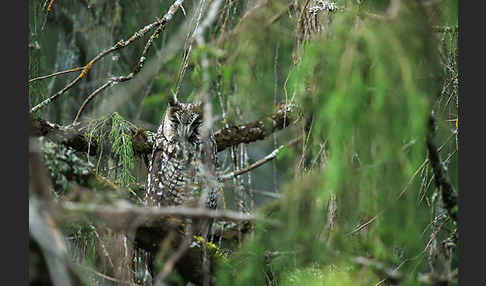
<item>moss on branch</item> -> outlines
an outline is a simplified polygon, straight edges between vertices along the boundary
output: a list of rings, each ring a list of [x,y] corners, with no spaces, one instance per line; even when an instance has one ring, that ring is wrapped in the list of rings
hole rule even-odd
[[[215,131],[218,152],[222,151],[231,146],[243,143],[249,143],[264,139],[273,133],[289,126],[301,118],[301,111],[296,105],[292,104],[280,105],[275,113],[265,116],[258,120],[245,124],[235,125]],[[96,138],[89,138],[88,132],[85,127],[90,123],[83,123],[75,125],[61,126],[30,115],[30,136],[45,136],[56,142],[61,143],[78,151],[86,152],[89,150],[91,155],[96,155],[98,142]],[[133,149],[135,154],[150,154],[152,150],[153,138],[153,133],[144,129],[135,126],[132,135]]]

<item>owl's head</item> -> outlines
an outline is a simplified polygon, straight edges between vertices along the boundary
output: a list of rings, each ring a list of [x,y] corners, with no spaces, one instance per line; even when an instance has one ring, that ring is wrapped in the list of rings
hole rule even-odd
[[[201,104],[181,103],[172,99],[169,102],[168,108],[165,114],[164,121],[163,133],[166,139],[170,141],[176,140],[187,141],[194,143],[199,139],[199,133],[200,127],[203,122],[203,112]]]

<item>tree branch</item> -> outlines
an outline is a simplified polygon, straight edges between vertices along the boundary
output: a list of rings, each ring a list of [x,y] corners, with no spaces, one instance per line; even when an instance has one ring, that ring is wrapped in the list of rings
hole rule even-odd
[[[277,112],[269,116],[263,117],[262,119],[245,124],[224,128],[215,132],[218,152],[222,151],[228,147],[243,143],[250,143],[256,141],[265,139],[269,135],[276,131],[284,128],[296,122],[300,117],[300,110],[293,104],[289,104],[285,105],[281,105],[277,111]]]
[[[78,83],[89,71],[93,64],[105,56],[115,51],[127,46],[137,39],[141,38],[144,35],[150,30],[155,27],[163,26],[172,19],[172,17],[175,13],[184,0],[176,0],[169,9],[167,13],[162,19],[158,19],[154,22],[144,27],[136,32],[127,40],[121,40],[111,47],[105,50],[100,53],[90,61],[89,61],[87,65],[83,67],[81,72],[79,76],[77,77],[66,86],[62,89],[56,93],[32,108],[30,113],[33,113],[42,108],[46,106],[50,103],[56,99]],[[137,66],[136,69],[137,70],[139,66],[143,65],[145,58],[141,57]]]
[[[238,222],[241,221],[253,221],[263,219],[258,216],[225,210],[212,210],[204,208],[177,207],[173,206],[169,207],[156,207],[152,208],[148,207],[141,207],[122,201],[112,206],[108,205],[75,203],[73,202],[65,201],[59,204],[62,209],[72,212],[78,212],[96,215],[101,217],[114,218],[118,221],[132,221],[137,217],[143,217],[149,219],[156,219],[164,217],[200,218],[205,219],[212,218]],[[279,223],[275,221],[269,221],[269,223],[278,225]]]
[[[84,66],[80,67],[78,67],[67,70],[57,72],[47,75],[34,78],[28,81],[29,84],[35,81],[40,80],[46,79],[60,75],[65,74],[82,70],[86,67]]]
[[[70,126],[63,126],[35,117],[31,114],[29,114],[30,118],[30,122],[29,135],[35,137],[45,136],[46,137],[57,143],[64,144],[64,145],[72,148],[77,151],[85,152],[90,151],[90,155],[96,155],[97,146],[97,142],[93,140],[91,142],[87,139],[89,138],[85,133],[74,127]]]
[[[275,113],[265,116],[258,120],[245,124],[231,126],[219,130],[215,132],[218,153],[231,146],[243,143],[249,143],[264,139],[272,133],[287,127],[300,119],[301,115],[300,109],[295,104],[288,104],[286,105],[281,105]],[[96,155],[98,142],[94,138],[90,141],[87,133],[83,130],[83,124],[75,125],[61,126],[30,115],[30,136],[45,136],[56,142],[66,145],[78,151],[86,152],[89,150],[91,155]],[[134,151],[139,154],[150,154],[152,150],[153,138],[153,133],[139,127],[134,133],[132,137]]]
[[[248,172],[272,160],[277,157],[277,156],[285,147],[289,147],[296,143],[302,139],[302,136],[298,136],[300,137],[296,138],[290,142],[286,145],[282,145],[275,149],[269,154],[263,158],[259,160],[245,168],[244,169],[236,170],[222,176],[221,177],[222,180],[228,180]]]
[[[143,66],[145,62],[149,48],[151,47],[154,41],[159,35],[166,25],[164,24],[168,23],[178,9],[182,4],[183,0],[176,0],[170,8],[166,15],[164,16],[162,20],[157,20],[156,23],[157,28],[146,43],[143,51],[139,59],[132,72],[125,76],[113,77],[101,86],[88,96],[82,104],[75,117],[72,123],[76,123],[84,110],[87,104],[98,94],[108,87],[114,86],[119,83],[131,80],[135,75],[139,73]]]
[[[428,131],[426,143],[429,156],[429,160],[434,173],[434,177],[436,185],[441,192],[444,205],[448,213],[453,220],[457,223],[457,194],[453,187],[449,181],[446,176],[447,171],[443,162],[441,161],[439,151],[433,141],[434,136],[435,132],[435,119],[432,113],[429,118],[428,125]]]

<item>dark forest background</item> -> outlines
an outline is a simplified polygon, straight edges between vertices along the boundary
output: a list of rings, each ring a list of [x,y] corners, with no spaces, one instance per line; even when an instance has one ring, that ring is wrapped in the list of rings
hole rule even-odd
[[[458,193],[458,0],[379,1],[270,0],[129,0],[29,0],[29,103],[30,117],[29,156],[29,280],[31,285],[367,285],[457,285],[458,265],[457,197]],[[203,100],[212,112],[211,120],[217,141],[220,175],[224,202],[217,212],[200,214],[152,212],[142,206],[153,133],[157,128],[172,95],[184,102]],[[191,237],[190,247],[177,255],[185,242],[179,230],[187,217],[215,218],[216,240],[209,242],[198,236]],[[209,271],[199,260],[209,256]],[[154,270],[147,269],[148,259],[154,260]]]

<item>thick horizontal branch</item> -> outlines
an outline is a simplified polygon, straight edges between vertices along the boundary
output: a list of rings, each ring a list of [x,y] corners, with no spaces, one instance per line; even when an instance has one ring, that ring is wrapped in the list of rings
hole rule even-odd
[[[292,124],[301,117],[299,108],[293,104],[289,104],[285,105],[281,105],[275,113],[269,116],[264,117],[259,120],[246,124],[224,128],[214,133],[215,134],[218,152],[222,151],[228,147],[242,143],[250,143],[256,141],[265,139],[269,135]]]
[[[61,143],[78,151],[85,152],[90,151],[90,155],[95,155],[97,148],[97,142],[88,140],[88,136],[86,134],[71,126],[63,126],[35,117],[31,114],[29,114],[30,118],[29,135],[36,137],[44,136],[48,138],[57,143]]]
[[[259,120],[244,124],[231,126],[215,132],[218,152],[222,151],[231,146],[243,143],[249,143],[264,139],[274,132],[282,129],[296,122],[301,116],[300,109],[294,104],[281,105],[275,113],[263,117]],[[97,143],[95,139],[89,140],[88,134],[83,129],[81,124],[62,126],[35,117],[31,115],[30,126],[30,136],[45,136],[55,141],[66,145],[78,151],[87,152],[89,149],[91,155],[95,155],[97,150]],[[153,133],[139,127],[133,136],[133,141],[134,151],[139,154],[150,154],[152,150],[153,138]]]

